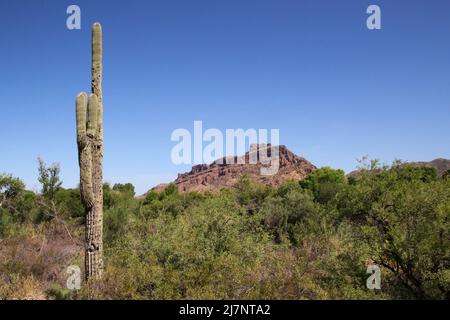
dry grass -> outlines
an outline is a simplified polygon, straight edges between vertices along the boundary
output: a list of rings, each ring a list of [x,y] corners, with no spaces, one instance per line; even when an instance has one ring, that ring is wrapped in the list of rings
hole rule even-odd
[[[79,264],[82,256],[82,243],[79,236],[68,233],[63,225],[56,223],[51,223],[46,226],[33,232],[30,236],[22,236],[3,240],[0,250],[0,299],[47,299],[46,291],[57,283],[64,288],[67,276],[65,271],[68,266],[75,263]]]

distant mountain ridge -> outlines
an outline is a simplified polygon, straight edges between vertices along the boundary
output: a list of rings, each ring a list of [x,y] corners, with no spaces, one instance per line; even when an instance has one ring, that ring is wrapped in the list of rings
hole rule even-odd
[[[276,174],[269,176],[260,174],[261,167],[266,167],[259,161],[261,152],[265,152],[270,158],[270,145],[260,144],[250,146],[251,152],[246,152],[245,155],[238,157],[225,157],[215,161],[210,164],[202,164],[194,166],[190,172],[179,174],[177,178],[174,182],[177,186],[179,191],[183,192],[190,191],[209,191],[218,190],[224,187],[231,187],[238,181],[241,176],[247,175],[255,180],[267,185],[273,186],[277,186],[288,180],[301,180],[317,169],[313,164],[304,158],[298,156],[292,152],[283,145],[273,147],[279,150],[279,168]],[[151,189],[154,191],[162,191],[168,184],[162,184]],[[252,155],[257,157],[257,163],[250,163],[249,159]],[[252,153],[256,151],[256,155]]]
[[[223,188],[231,187],[238,181],[241,176],[246,175],[257,181],[270,186],[278,186],[288,180],[302,180],[317,169],[317,167],[304,158],[295,154],[283,145],[278,146],[279,154],[279,169],[277,173],[271,176],[265,176],[260,174],[260,170],[264,165],[258,161],[256,164],[248,163],[252,152],[246,152],[245,155],[238,157],[224,157],[215,161],[210,164],[201,164],[193,166],[190,172],[180,173],[177,178],[172,182],[177,185],[179,192],[184,192],[195,191],[199,192],[219,190]],[[411,164],[419,166],[426,166],[435,168],[438,176],[442,176],[447,170],[450,170],[450,159],[437,158],[431,161],[409,162]],[[251,145],[250,150],[256,150],[258,159],[260,152],[266,152],[270,144]],[[158,192],[164,190],[168,184],[164,183],[158,185],[150,190]],[[353,176],[358,175],[358,169],[349,173],[347,176]],[[239,158],[242,163],[238,163]]]
[[[438,177],[442,177],[442,176],[446,171],[450,170],[450,159],[438,158],[428,162],[423,161],[415,162],[406,162],[407,164],[411,164],[417,166],[422,166],[431,167],[435,168]],[[359,175],[360,170],[355,170],[347,174],[348,177],[355,177]]]
[[[450,159],[438,158],[428,162],[411,162],[412,164],[420,166],[426,166],[435,168],[438,175],[438,176],[442,176],[447,170],[450,170]]]

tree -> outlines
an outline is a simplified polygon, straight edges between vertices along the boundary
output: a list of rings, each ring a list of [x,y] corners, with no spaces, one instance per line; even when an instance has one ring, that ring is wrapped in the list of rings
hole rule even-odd
[[[61,188],[62,182],[59,176],[60,172],[60,168],[59,164],[55,163],[47,167],[43,159],[39,157],[38,160],[39,165],[38,169],[39,173],[38,180],[42,186],[41,192],[44,197],[49,200],[53,200],[56,192]]]
[[[23,193],[25,189],[24,183],[18,178],[13,177],[12,175],[0,174],[0,208],[5,208],[17,213],[17,209],[14,205],[14,201],[18,199]]]
[[[153,201],[158,200],[161,198],[159,193],[154,191],[149,191],[146,195],[144,201],[143,200],[143,205],[147,205],[152,203]]]
[[[260,209],[261,206],[264,201],[273,191],[271,188],[265,185],[254,180],[248,175],[243,175],[234,186],[235,195],[237,200],[239,204],[247,208],[247,212],[250,214],[253,214]]]
[[[9,231],[19,228],[26,219],[30,217],[35,207],[34,203],[34,199],[30,199],[29,195],[34,195],[34,194],[25,190],[25,185],[20,179],[8,174],[0,174],[0,238],[6,235]]]
[[[305,178],[305,179],[299,182],[302,188],[309,190],[313,193],[315,199],[320,203],[326,203],[332,199],[338,191],[341,186],[346,182],[345,172],[341,170],[335,170],[329,167],[324,167],[315,171]]]
[[[395,170],[397,174],[399,179],[411,181],[414,180],[420,180],[424,182],[429,182],[437,180],[437,171],[434,167],[426,166],[420,166],[412,164],[399,162],[399,164],[394,164],[391,170]]]
[[[66,216],[71,218],[84,218],[84,209],[82,204],[80,200],[80,193],[79,189],[66,189],[62,188],[56,192],[55,197],[55,201],[60,211]],[[80,221],[84,221],[83,219]]]
[[[271,230],[275,237],[276,242],[281,242],[283,235],[287,235],[290,240],[293,244],[298,245],[303,233],[307,231],[305,221],[314,216],[319,215],[319,207],[313,200],[311,194],[299,188],[289,188],[293,185],[284,185],[283,190],[276,195],[266,198],[260,210],[266,226]]]
[[[135,189],[133,185],[134,184],[129,183],[123,184],[119,183],[114,185],[112,189],[128,196],[129,197],[134,197],[135,195]]]
[[[347,185],[343,191],[337,196],[337,208],[344,218],[354,226],[354,241],[355,245],[367,248],[370,259],[392,274],[391,284],[398,284],[396,292],[402,290],[408,292],[409,297],[423,299],[429,298],[436,299],[450,299],[450,279],[449,275],[450,265],[450,224],[450,185],[443,180],[433,180],[431,171],[396,165],[394,166],[362,174],[354,185]]]

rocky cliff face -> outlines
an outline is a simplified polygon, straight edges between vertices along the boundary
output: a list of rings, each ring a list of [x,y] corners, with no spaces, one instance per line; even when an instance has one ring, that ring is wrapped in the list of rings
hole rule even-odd
[[[179,174],[177,178],[174,182],[178,187],[179,191],[209,191],[218,190],[224,187],[230,187],[234,185],[242,175],[246,174],[255,180],[268,185],[277,186],[289,179],[300,180],[304,178],[317,168],[305,159],[294,154],[283,145],[277,146],[279,152],[278,161],[279,167],[277,172],[273,175],[261,175],[261,169],[270,167],[264,161],[264,156],[271,157],[270,149],[270,145],[252,145],[249,152],[240,157],[232,157],[219,159],[210,164],[202,164],[194,166],[190,172]],[[164,185],[160,185],[151,190],[158,191],[164,188]]]

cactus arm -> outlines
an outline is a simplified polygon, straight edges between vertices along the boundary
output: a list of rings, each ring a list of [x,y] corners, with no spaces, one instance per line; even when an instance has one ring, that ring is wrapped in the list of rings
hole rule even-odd
[[[82,201],[87,208],[91,208],[93,205],[93,201],[92,172],[92,155],[91,140],[87,136],[87,96],[85,92],[78,94],[76,101],[76,112],[77,132],[78,154],[80,170],[80,192]]]
[[[95,94],[91,94],[89,98],[89,119],[87,123],[87,134],[89,138],[95,138],[97,133],[98,121],[98,99],[96,95]]]
[[[82,92],[77,96],[76,101],[76,112],[77,134],[77,142],[80,147],[81,144],[81,146],[86,143],[86,129],[87,107],[87,97],[86,93]]]
[[[92,155],[90,145],[91,147],[91,142],[89,141],[84,149],[80,152],[80,192],[82,201],[87,209],[92,208],[94,203],[94,198],[92,180]]]

